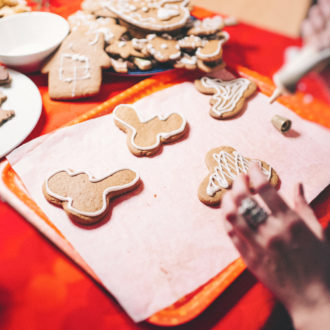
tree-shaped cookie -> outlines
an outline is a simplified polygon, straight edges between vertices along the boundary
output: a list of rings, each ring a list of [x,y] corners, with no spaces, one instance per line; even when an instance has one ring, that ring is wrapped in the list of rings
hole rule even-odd
[[[241,111],[244,105],[246,98],[250,97],[255,91],[257,87],[255,83],[245,78],[241,78],[225,81],[224,80],[206,77],[203,77],[195,81],[195,85],[201,93],[212,95],[210,102],[211,106],[210,115],[215,118],[220,119],[231,118]]]
[[[134,189],[139,185],[139,175],[130,169],[121,169],[102,178],[97,179],[87,172],[74,172],[70,170],[59,170],[48,177],[45,181],[43,187],[43,194],[48,201],[54,204],[61,206],[70,217],[76,221],[85,224],[93,224],[105,216],[108,211],[110,199]]]
[[[257,163],[269,181],[271,185],[275,187],[279,181],[278,175],[272,167],[263,161],[247,158],[242,155],[232,147],[226,146],[222,146],[217,148],[216,148],[209,151],[206,156],[205,162],[209,171],[209,173],[200,184],[198,192],[199,199],[204,203],[208,205],[215,205],[219,204],[225,193],[231,188],[233,180],[241,173],[247,173],[249,166],[253,163]]]
[[[149,156],[157,152],[161,148],[161,144],[174,141],[180,138],[185,134],[186,126],[186,120],[180,113],[172,113],[165,117],[157,115],[145,121],[141,120],[133,106],[124,104],[116,107],[113,113],[115,124],[127,134],[127,143],[130,150],[135,156]]]
[[[89,34],[85,27],[81,27],[71,33],[64,41],[56,53],[45,65],[42,69],[42,73],[49,73],[48,83],[49,87],[49,94],[52,99],[75,99],[90,96],[98,93],[100,89],[102,78],[102,68],[106,68],[110,67],[111,63],[110,59],[104,50],[104,39],[102,34],[95,40],[95,34]]]

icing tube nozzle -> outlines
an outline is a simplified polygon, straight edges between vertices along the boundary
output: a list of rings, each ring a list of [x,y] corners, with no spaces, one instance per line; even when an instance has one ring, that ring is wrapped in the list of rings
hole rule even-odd
[[[273,94],[270,99],[270,103],[273,103],[283,92],[288,93],[295,93],[297,85],[301,78],[311,71],[316,69],[325,65],[330,62],[330,48],[319,50],[313,47],[305,46],[295,57],[284,65],[273,77],[274,82],[277,88]]]

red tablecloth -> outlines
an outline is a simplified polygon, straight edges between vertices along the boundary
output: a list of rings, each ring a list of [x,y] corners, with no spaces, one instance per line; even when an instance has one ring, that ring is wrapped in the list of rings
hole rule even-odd
[[[110,295],[102,289],[55,247],[29,224],[14,210],[0,201],[0,329],[149,329],[155,327],[146,323],[134,324]],[[290,329],[290,321],[285,311],[268,290],[261,285],[249,272],[245,271],[205,312],[193,321],[178,328],[185,329],[257,329],[263,326],[267,329]],[[283,60],[283,51],[288,46],[301,44],[301,40],[295,40],[250,26],[241,23],[240,26],[228,28],[231,38],[225,50],[224,60],[231,66],[240,64],[269,77],[279,68]],[[30,75],[38,86],[42,94],[45,107],[39,123],[27,140],[31,139],[62,125],[101,102],[133,85],[143,78],[129,78],[106,75],[101,94],[84,102],[54,102],[48,98],[46,77],[39,75]],[[52,0],[50,10],[66,15],[76,10],[79,6],[80,1]],[[322,85],[315,76],[305,80],[307,92],[318,98],[327,99]],[[315,206],[320,217],[329,211],[329,205],[320,198]],[[201,17],[211,14],[206,11],[198,10],[194,13]]]

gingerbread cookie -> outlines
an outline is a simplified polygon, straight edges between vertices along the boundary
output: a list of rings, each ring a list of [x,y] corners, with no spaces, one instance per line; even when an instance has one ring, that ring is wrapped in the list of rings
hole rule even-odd
[[[206,77],[200,79],[195,81],[195,85],[199,91],[205,94],[211,94],[212,96],[210,102],[211,106],[210,113],[211,116],[217,119],[223,119],[232,117],[239,113],[243,107],[246,98],[250,97],[255,91],[257,87],[255,83],[249,80],[244,78],[240,78],[227,81]]]
[[[121,40],[120,41],[116,41],[111,44],[105,49],[109,54],[113,55],[117,55],[121,57],[123,59],[128,59],[130,56],[143,58],[148,56],[146,54],[138,50],[136,50],[132,43],[132,40],[125,41]]]
[[[223,48],[222,48],[224,43],[229,39],[229,34],[226,32],[221,32],[221,35],[217,36],[221,39],[207,40],[203,42],[202,46],[197,49],[196,54],[197,58],[205,62],[214,62],[222,58]]]
[[[209,173],[202,182],[199,187],[198,194],[200,200],[207,205],[218,205],[222,199],[224,194],[231,188],[233,180],[241,173],[247,173],[249,166],[253,163],[257,163],[269,181],[272,186],[276,187],[279,182],[279,177],[273,168],[265,162],[258,160],[246,158],[244,157],[232,147],[222,146],[211,150],[207,153],[205,162],[209,171]]]
[[[116,107],[113,113],[115,124],[127,134],[127,143],[130,150],[135,156],[149,156],[156,153],[161,148],[161,144],[171,142],[177,140],[183,136],[187,127],[185,118],[180,113],[172,113],[164,117],[157,115],[143,122],[139,117],[135,109],[132,105],[127,105],[123,104]]]
[[[184,50],[191,51],[203,46],[205,43],[205,41],[201,38],[197,36],[191,35],[190,36],[186,36],[178,41],[178,46],[179,44],[180,49]]]
[[[205,62],[199,59],[197,59],[197,68],[205,73],[210,73],[210,72],[218,70],[225,67],[226,65],[226,63],[221,59],[217,60],[219,61],[211,62]]]
[[[134,189],[139,185],[139,178],[138,174],[130,169],[121,169],[102,178],[97,179],[88,173],[83,171],[79,172],[74,172],[70,170],[60,170],[54,173],[47,178],[43,186],[43,194],[48,201],[62,207],[68,215],[76,221],[85,224],[93,224],[105,216],[109,209],[109,203],[110,199]]]
[[[174,67],[177,68],[185,69],[190,70],[195,70],[197,67],[197,62],[198,60],[196,56],[192,56],[188,54],[184,53],[183,52],[183,56],[180,59],[175,62]]]
[[[0,126],[10,119],[15,116],[15,112],[12,110],[4,110],[0,109]]]
[[[0,17],[3,17],[15,14],[20,13],[31,11],[31,9],[27,4],[25,0],[1,0],[0,3]]]
[[[144,71],[152,69],[153,65],[153,62],[151,60],[147,59],[146,59],[135,57],[133,60],[133,62],[137,67],[139,69],[142,71]]]
[[[90,42],[95,44],[97,39],[100,33],[102,33],[104,37],[105,42],[108,44],[120,39],[128,30],[124,27],[116,24],[116,20],[109,18],[102,18],[104,17],[97,18],[93,15],[82,11],[78,11],[72,15],[68,17],[68,21],[70,25],[72,32],[80,27],[85,27],[89,31],[86,33],[95,34],[95,39]]]
[[[179,29],[185,26],[190,17],[190,12],[188,7],[189,3],[189,0],[142,0],[138,1],[134,0],[109,0],[103,3],[105,7],[116,14],[120,18],[130,24],[142,29],[154,31],[171,31]]]
[[[188,35],[203,36],[208,36],[216,33],[222,30],[225,25],[223,18],[219,16],[217,16],[210,18],[206,18],[202,20],[197,20],[193,22],[193,27],[188,30]]]
[[[99,17],[105,17],[115,19],[116,15],[105,6],[106,1],[102,0],[85,0],[83,1],[82,2],[81,7],[84,11]]]
[[[96,40],[94,35],[88,34],[85,28],[80,27],[69,34],[53,57],[48,61],[42,69],[42,73],[49,73],[49,94],[52,99],[75,99],[89,96],[97,94],[100,89],[102,78],[102,68],[107,68],[111,66],[111,61],[104,50],[104,41],[102,33]]]
[[[11,79],[10,75],[7,69],[2,65],[0,65],[0,85],[3,85],[8,83],[12,80]]]
[[[7,96],[0,91],[0,107],[1,105],[4,101],[6,101],[7,97]]]
[[[171,60],[176,60],[181,57],[181,53],[180,48],[178,44],[178,41],[170,39],[166,39],[155,35],[156,34],[151,34],[147,36],[148,43],[147,46],[148,53],[149,52],[157,61],[162,62],[167,62]]]

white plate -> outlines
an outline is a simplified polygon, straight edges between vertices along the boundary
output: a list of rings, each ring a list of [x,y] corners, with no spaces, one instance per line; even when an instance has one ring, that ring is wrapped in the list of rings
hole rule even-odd
[[[42,101],[40,93],[36,85],[25,75],[13,70],[8,69],[12,79],[11,83],[6,85],[0,85],[0,90],[7,96],[7,100],[2,104],[1,108],[4,110],[15,110],[15,116],[0,126],[0,158],[6,155],[10,151],[20,144],[30,133],[36,125],[41,114],[42,106]]]

